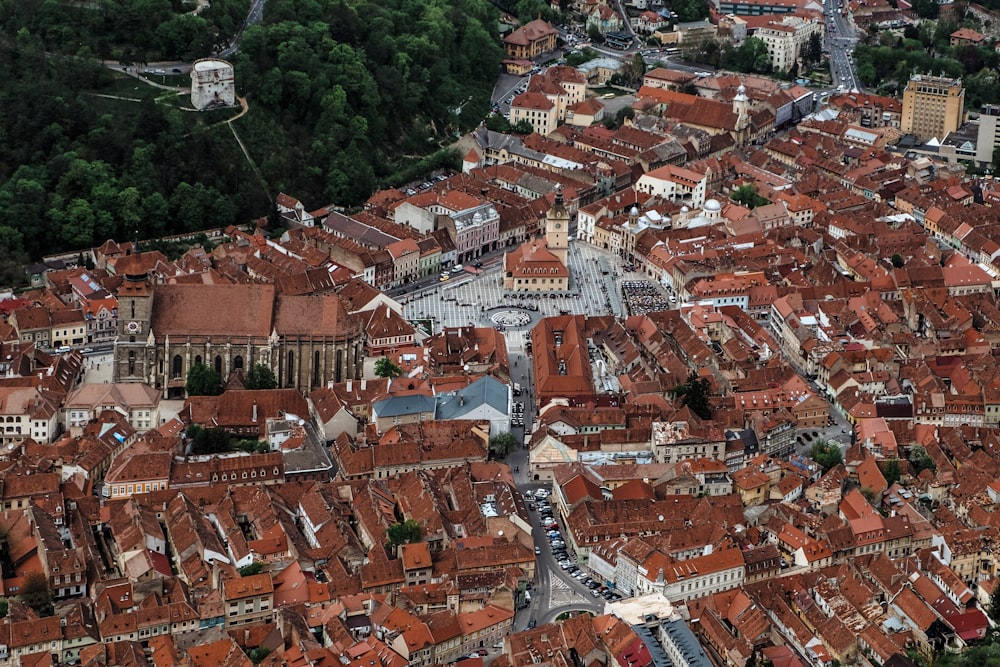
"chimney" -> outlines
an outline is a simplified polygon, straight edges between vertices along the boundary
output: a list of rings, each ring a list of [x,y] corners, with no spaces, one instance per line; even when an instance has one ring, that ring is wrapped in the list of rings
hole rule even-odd
[[[346,380],[346,390],[349,394],[352,390],[352,387],[353,383],[351,379]]]
[[[462,396],[460,396],[459,404],[460,406],[464,406],[465,398],[464,400],[464,395]]]
[[[386,308],[386,318],[390,318],[391,316],[391,309],[387,303]]]
[[[367,382],[365,378],[362,378],[361,381],[361,390],[364,391],[366,390],[366,386]]]
[[[252,420],[255,424],[256,423],[258,419],[258,409],[256,401],[254,401],[252,405]]]

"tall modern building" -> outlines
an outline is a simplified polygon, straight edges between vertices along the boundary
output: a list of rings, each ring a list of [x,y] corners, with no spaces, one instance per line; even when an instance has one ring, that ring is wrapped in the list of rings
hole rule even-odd
[[[912,75],[903,94],[903,104],[901,120],[901,128],[904,133],[911,133],[923,140],[934,138],[941,140],[949,133],[954,131],[965,121],[964,90],[961,80],[927,75]]]
[[[979,118],[976,149],[976,162],[981,165],[990,165],[993,161],[994,151],[1000,147],[1000,107],[988,104],[982,108]]]

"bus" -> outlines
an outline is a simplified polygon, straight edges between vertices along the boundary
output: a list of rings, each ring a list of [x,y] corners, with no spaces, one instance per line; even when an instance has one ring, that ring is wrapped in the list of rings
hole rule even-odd
[[[669,58],[678,57],[681,55],[681,49],[672,47],[670,48],[665,48],[661,50],[661,53],[665,55]]]

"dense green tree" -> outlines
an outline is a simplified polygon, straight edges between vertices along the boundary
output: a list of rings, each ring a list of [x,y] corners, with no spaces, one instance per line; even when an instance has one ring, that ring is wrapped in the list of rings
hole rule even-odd
[[[201,455],[223,453],[232,451],[232,436],[222,428],[204,428],[195,424],[188,427],[188,436],[191,441],[191,452],[196,455]]]
[[[843,462],[843,454],[839,444],[835,442],[829,442],[822,438],[815,441],[811,450],[811,456],[815,462],[823,468],[824,472],[827,471]]]
[[[685,382],[673,389],[674,395],[680,398],[682,405],[689,407],[694,413],[703,419],[710,419],[712,415],[709,400],[711,393],[711,384],[707,378],[699,378],[695,373],[691,373]]]
[[[490,441],[490,448],[495,454],[497,458],[505,458],[518,444],[517,438],[513,434],[508,431],[504,431],[492,437]]]
[[[252,576],[261,573],[263,570],[263,564],[260,562],[254,562],[239,568],[239,572],[241,577]]]
[[[936,19],[940,13],[940,8],[936,0],[914,0],[912,7],[919,17],[927,19]]]
[[[631,58],[625,61],[622,71],[622,76],[627,83],[633,85],[642,81],[646,71],[645,61],[641,53],[635,53]]]
[[[803,49],[802,57],[807,65],[816,65],[822,60],[823,52],[822,42],[819,33],[813,32]]]
[[[185,388],[188,396],[210,395],[209,396],[221,394],[223,390],[221,376],[215,369],[203,364],[193,364],[188,372]]]
[[[25,576],[19,591],[18,598],[21,602],[35,611],[39,616],[44,617],[52,616],[54,612],[52,593],[49,586],[48,578],[42,571],[32,571]]]
[[[9,603],[7,599],[0,599],[0,618],[4,618],[8,615],[9,607]]]
[[[916,445],[910,449],[909,458],[910,463],[913,468],[914,474],[918,474],[924,470],[929,470],[933,471],[935,467],[933,460],[922,446]]]
[[[701,20],[709,16],[709,8],[706,0],[673,0],[671,7],[677,15],[677,20],[681,22],[691,22]]]
[[[898,458],[892,456],[886,463],[883,471],[883,475],[890,486],[900,480],[901,476],[901,468]]]
[[[905,264],[903,257],[898,253],[894,253],[890,259],[891,263],[894,268],[902,268]]]
[[[268,656],[271,650],[263,647],[257,647],[248,651],[247,656],[253,664],[258,664],[264,660]]]
[[[421,539],[423,534],[421,525],[415,520],[411,519],[407,519],[406,521],[392,525],[388,528],[387,533],[388,538],[391,545],[397,546],[404,544],[417,542]]]
[[[740,186],[734,189],[731,195],[731,199],[735,202],[751,209],[771,203],[766,198],[757,193],[756,187],[751,182]]]
[[[771,69],[771,62],[766,43],[758,37],[751,37],[743,41],[739,47],[729,48],[723,52],[722,61],[723,65],[741,72],[754,73],[769,73]]]
[[[387,378],[393,378],[402,375],[402,369],[391,359],[385,356],[383,356],[376,361],[374,370],[376,377]]]
[[[276,378],[270,367],[264,364],[257,363],[253,365],[247,373],[246,377],[245,386],[246,390],[257,390],[276,389],[278,384]]]
[[[1000,623],[1000,585],[995,585],[993,591],[990,596],[990,600],[988,608],[988,614],[991,620],[992,620],[996,623]]]
[[[262,178],[255,172],[220,113],[190,114],[157,100],[164,93],[139,86],[125,96],[141,98],[138,102],[118,101],[102,93],[122,94],[122,88],[108,89],[115,75],[93,60],[94,56],[136,65],[172,56],[191,58],[204,55],[234,33],[245,19],[250,0],[215,0],[195,14],[180,0],[117,0],[101,5],[101,10],[49,0],[0,0],[0,67],[4,73],[0,107],[0,203],[6,215],[0,226],[0,283],[14,280],[19,272],[8,270],[33,256],[100,243],[110,236],[131,240],[244,222],[269,212],[269,197],[282,189],[316,205],[361,203],[372,190],[437,151],[443,138],[474,126],[488,111],[490,94],[502,56],[496,11],[486,0],[432,0],[415,6],[407,0],[268,0],[264,23],[247,26],[234,61],[240,93],[250,100],[250,112],[233,124]],[[168,83],[184,85],[186,79],[165,74]]]

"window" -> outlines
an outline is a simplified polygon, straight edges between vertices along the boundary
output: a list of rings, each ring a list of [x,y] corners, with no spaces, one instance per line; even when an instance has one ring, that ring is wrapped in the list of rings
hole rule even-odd
[[[172,378],[180,378],[182,371],[182,365],[183,363],[181,355],[175,355],[172,360],[171,375]]]

